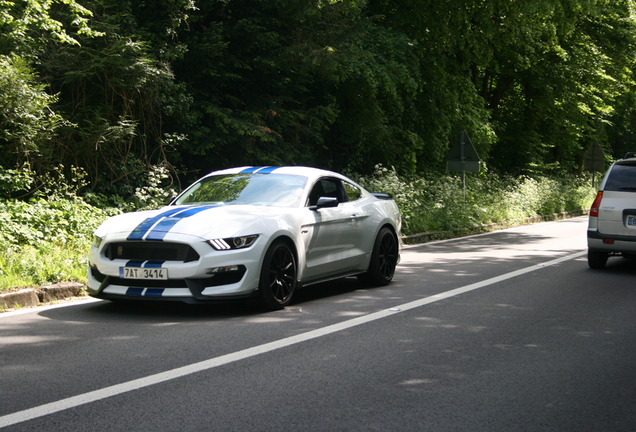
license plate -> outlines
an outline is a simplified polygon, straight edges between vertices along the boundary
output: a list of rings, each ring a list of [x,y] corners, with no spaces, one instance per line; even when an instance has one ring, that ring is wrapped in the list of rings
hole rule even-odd
[[[634,216],[628,216],[627,221],[627,225],[634,226],[632,225],[636,225],[636,217]]]
[[[158,280],[168,280],[168,273],[167,269],[161,268],[151,268],[129,267],[120,267],[120,277],[126,279]]]

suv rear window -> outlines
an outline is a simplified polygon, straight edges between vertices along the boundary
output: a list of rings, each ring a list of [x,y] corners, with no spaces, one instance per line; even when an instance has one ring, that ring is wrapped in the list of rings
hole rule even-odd
[[[609,175],[604,189],[608,191],[636,191],[636,165],[632,164],[615,164]]]

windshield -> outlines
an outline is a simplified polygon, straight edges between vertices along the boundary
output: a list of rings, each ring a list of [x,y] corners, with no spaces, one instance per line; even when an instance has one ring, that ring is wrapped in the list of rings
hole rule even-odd
[[[192,204],[213,204],[217,205],[230,204],[242,204],[287,207],[298,207],[308,178],[296,175],[276,174],[241,173],[214,176],[203,178],[188,189],[175,201],[175,205]]]

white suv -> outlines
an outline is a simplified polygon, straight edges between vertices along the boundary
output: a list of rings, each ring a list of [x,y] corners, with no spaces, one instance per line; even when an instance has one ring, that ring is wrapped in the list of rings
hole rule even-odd
[[[603,269],[610,255],[621,255],[625,257],[636,257],[636,153],[628,153],[624,158],[615,162],[605,174],[596,198],[591,206],[587,233],[588,255],[588,263],[590,268],[597,269]]]

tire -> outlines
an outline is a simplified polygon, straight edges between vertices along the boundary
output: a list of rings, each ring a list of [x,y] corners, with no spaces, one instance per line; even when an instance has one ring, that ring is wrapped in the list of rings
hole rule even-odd
[[[398,259],[398,241],[392,230],[387,227],[383,227],[380,231],[375,241],[368,270],[365,273],[358,275],[358,280],[365,285],[374,286],[384,286],[389,284],[393,278]]]
[[[608,259],[608,253],[602,252],[592,251],[588,250],[588,255],[587,255],[589,267],[593,269],[601,269],[605,268],[606,263]]]
[[[265,309],[270,311],[283,309],[290,302],[296,287],[297,281],[297,267],[295,255],[289,246],[285,242],[279,241],[271,245],[264,257],[261,270],[259,282],[260,300],[262,305]]]

